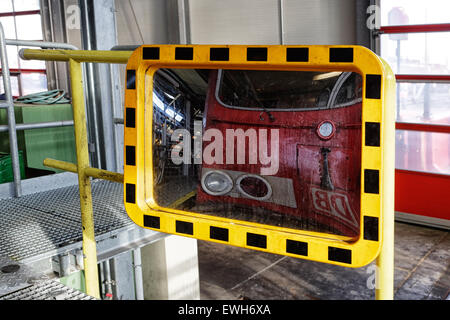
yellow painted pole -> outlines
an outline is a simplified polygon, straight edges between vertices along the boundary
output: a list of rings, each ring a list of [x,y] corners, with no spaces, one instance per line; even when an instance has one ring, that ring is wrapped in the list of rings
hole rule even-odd
[[[84,171],[87,176],[100,179],[111,181],[119,183],[123,183],[124,179],[123,174],[118,173],[96,168],[88,167]],[[70,172],[77,173],[78,169],[77,165],[72,163],[63,161],[47,158],[42,162],[45,166],[62,170]]]
[[[79,187],[81,216],[83,243],[84,269],[85,273],[86,291],[87,294],[96,298],[100,298],[98,273],[97,264],[97,255],[94,228],[93,212],[91,188],[89,176],[86,175],[85,168],[89,167],[89,159],[86,120],[84,92],[82,80],[82,69],[80,63],[70,59],[69,61],[72,92],[72,102],[75,136]]]
[[[384,214],[383,231],[383,235],[384,239],[382,245],[380,253],[376,260],[376,283],[375,296],[376,300],[394,300],[394,213],[392,209],[392,213]]]
[[[387,71],[386,74],[383,119],[384,130],[382,130],[383,152],[382,159],[384,169],[381,178],[383,182],[382,184],[384,189],[382,193],[383,196],[381,208],[383,215],[381,230],[382,245],[380,253],[376,261],[376,285],[375,294],[376,300],[394,300],[394,294],[394,205],[395,183],[395,104],[396,83],[394,74],[386,62],[382,60]]]
[[[376,261],[377,269],[376,278],[377,276],[376,283],[375,296],[376,300],[394,300],[394,250],[393,221],[392,223],[392,227],[385,226],[384,234],[386,235],[388,239],[384,241],[379,255]]]
[[[64,161],[52,159],[51,158],[47,158],[43,160],[43,165],[47,167],[53,168],[70,172],[74,173],[78,173],[78,168],[76,164]]]
[[[83,88],[81,62],[115,63],[122,64],[126,64],[132,52],[128,51],[109,51],[57,50],[44,50],[22,49],[19,53],[20,57],[26,60],[65,61],[69,61],[72,90],[72,102],[77,158],[77,165],[71,164],[65,164],[67,171],[78,172],[83,241],[83,249],[85,273],[86,293],[96,298],[100,298],[99,285],[99,280],[97,266],[97,257],[94,226],[91,188],[89,176],[97,177],[123,183],[123,175],[112,173],[89,167],[89,160],[84,97],[84,92]]]
[[[62,61],[68,61],[71,59],[77,62],[107,63],[126,64],[133,51],[110,51],[92,50],[93,51],[86,50],[53,50],[31,49],[21,49],[19,54],[22,59],[31,60]]]
[[[118,173],[96,168],[89,167],[85,169],[85,174],[91,177],[106,180],[115,182],[119,183],[123,183],[124,179],[123,174]]]

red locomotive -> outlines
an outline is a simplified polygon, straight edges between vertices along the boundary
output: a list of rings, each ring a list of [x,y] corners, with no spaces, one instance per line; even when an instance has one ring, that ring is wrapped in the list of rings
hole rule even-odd
[[[299,229],[337,234],[356,238],[360,231],[360,170],[362,107],[362,78],[358,73],[344,72],[311,72],[239,70],[214,70],[209,72],[208,89],[203,116],[203,132],[207,133],[211,128],[224,136],[222,155],[217,154],[218,149],[211,151],[212,138],[203,140],[203,151],[210,151],[214,159],[223,161],[212,161],[204,158],[199,175],[196,203],[193,211],[217,214],[224,217]],[[235,146],[232,156],[224,146]]]

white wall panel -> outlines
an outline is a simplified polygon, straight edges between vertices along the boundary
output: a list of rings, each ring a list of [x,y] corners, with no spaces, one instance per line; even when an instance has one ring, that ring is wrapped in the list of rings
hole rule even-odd
[[[116,13],[118,40],[119,45],[152,44],[161,44],[168,43],[167,13],[166,0],[116,0]]]
[[[224,1],[206,0],[191,0],[189,3],[189,14],[191,38],[191,43],[196,44],[280,44],[279,0],[228,0]]]
[[[282,30],[284,44],[356,44],[355,17],[356,0],[189,0],[185,2],[190,43],[197,44],[280,44]],[[176,2],[180,0],[116,0],[116,9],[117,27],[119,44],[140,44],[144,42],[150,44],[171,43],[177,39],[178,26]],[[280,3],[282,3],[282,18],[281,20]]]
[[[328,44],[332,45],[337,44],[356,44],[355,11],[356,5],[354,0],[283,0],[284,44]]]

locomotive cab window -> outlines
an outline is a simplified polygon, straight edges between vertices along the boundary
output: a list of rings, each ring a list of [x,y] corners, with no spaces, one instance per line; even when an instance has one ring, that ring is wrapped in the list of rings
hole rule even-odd
[[[362,78],[358,73],[336,71],[332,72],[251,70],[181,69],[149,70],[153,80],[151,95],[147,89],[146,106],[153,108],[153,119],[145,137],[152,145],[152,152],[144,154],[152,163],[152,169],[146,173],[154,183],[145,191],[150,206],[169,207],[198,214],[330,234],[356,239],[360,233],[360,182],[362,102]]]
[[[223,105],[231,108],[261,110],[267,109],[273,111],[302,110],[314,110],[339,107],[346,103],[361,102],[362,86],[362,79],[359,74],[348,72],[305,72],[283,71],[243,70],[219,70],[216,92],[216,99]]]

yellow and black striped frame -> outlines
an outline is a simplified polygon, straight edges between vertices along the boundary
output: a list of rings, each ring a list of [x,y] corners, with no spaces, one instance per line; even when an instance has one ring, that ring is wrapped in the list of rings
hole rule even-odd
[[[394,186],[394,154],[395,78],[389,66],[373,52],[361,46],[284,46],[280,45],[258,46],[232,45],[144,45],[135,50],[129,59],[126,69],[124,132],[124,199],[126,212],[135,223],[142,227],[168,233],[316,261],[350,267],[361,267],[373,261],[379,254],[382,242],[383,212],[392,209]],[[153,198],[153,171],[152,157],[144,157],[152,154],[151,126],[153,114],[152,93],[154,72],[160,68],[192,68],[316,71],[357,71],[363,78],[362,124],[360,237],[356,240],[328,234],[279,227],[160,207]]]

